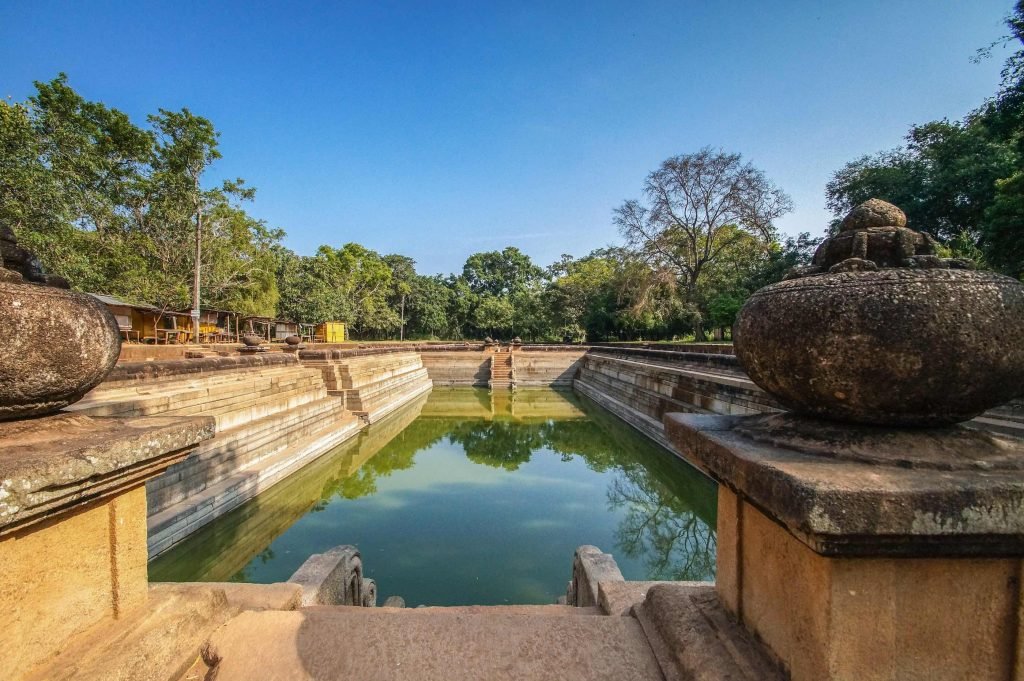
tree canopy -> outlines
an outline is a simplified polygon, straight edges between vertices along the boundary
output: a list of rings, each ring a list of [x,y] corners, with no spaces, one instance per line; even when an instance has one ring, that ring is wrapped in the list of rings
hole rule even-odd
[[[628,201],[613,214],[627,241],[577,258],[566,254],[545,268],[514,246],[469,255],[460,273],[427,276],[417,272],[415,260],[402,254],[380,254],[357,243],[338,240],[321,246],[311,255],[298,254],[283,246],[284,233],[246,212],[257,192],[241,178],[214,184],[210,170],[221,157],[220,133],[211,121],[187,109],[160,109],[139,125],[121,111],[81,97],[62,74],[48,82],[36,82],[36,93],[23,102],[0,101],[0,219],[41,259],[47,270],[68,280],[74,288],[179,310],[191,307],[198,230],[201,256],[201,306],[312,323],[335,320],[346,322],[354,338],[469,339],[522,337],[525,341],[669,339],[701,334],[708,324],[728,327],[742,302],[756,287],[779,279],[813,242],[777,242],[773,221],[789,208],[789,198],[739,155],[705,149],[669,159],[647,177],[643,201]]]
[[[996,44],[1006,44],[1016,48],[1005,63],[999,90],[959,121],[941,120],[911,126],[903,146],[854,159],[836,172],[827,186],[828,205],[839,220],[850,208],[869,198],[880,198],[900,206],[907,214],[909,227],[930,233],[957,256],[970,258],[1014,277],[1024,274],[1024,116],[1024,0],[1019,0],[1006,22],[1010,34]],[[991,54],[991,47],[980,52],[981,57]]]
[[[737,259],[740,251],[766,252],[776,237],[775,220],[793,209],[791,199],[752,164],[743,162],[741,155],[704,148],[695,153],[671,157],[649,174],[643,188],[644,200],[629,200],[615,210],[615,222],[634,255],[649,266],[655,283],[680,287],[681,301],[691,312],[699,339],[703,337],[703,321],[708,315],[707,281],[725,261]]]

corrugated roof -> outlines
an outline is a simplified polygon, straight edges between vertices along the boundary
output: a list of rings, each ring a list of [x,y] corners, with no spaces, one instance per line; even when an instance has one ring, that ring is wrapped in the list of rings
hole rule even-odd
[[[157,312],[161,311],[157,307],[146,304],[138,304],[126,302],[109,295],[94,293],[88,293],[88,295],[93,297],[107,305],[125,307],[148,310]]]
[[[171,310],[162,310],[155,306],[143,303],[130,303],[106,294],[90,293],[86,294],[110,306],[116,306],[144,310],[164,315],[185,316],[190,316],[186,313],[182,313]]]

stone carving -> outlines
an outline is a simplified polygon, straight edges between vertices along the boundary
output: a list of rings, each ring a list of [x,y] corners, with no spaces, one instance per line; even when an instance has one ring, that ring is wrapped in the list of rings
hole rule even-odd
[[[925,426],[943,425],[967,420],[1020,394],[1024,379],[1024,285],[1010,277],[964,269],[964,262],[937,257],[932,238],[907,228],[902,210],[874,199],[854,209],[843,222],[841,232],[820,245],[812,265],[787,280],[756,291],[740,311],[736,324],[735,352],[752,380],[786,407],[800,413],[855,423]]]
[[[52,413],[77,401],[100,382],[114,366],[120,353],[121,339],[116,321],[105,305],[88,296],[63,289],[68,285],[63,279],[43,274],[34,256],[18,246],[8,228],[0,226],[0,257],[4,266],[0,271],[0,327],[4,332],[0,354],[0,421]]]
[[[31,253],[18,245],[12,230],[7,225],[0,225],[0,281],[6,280],[13,281],[12,272],[19,274],[24,281],[62,288],[69,288],[68,282],[61,277],[44,273],[38,259]]]
[[[363,567],[360,553],[355,547],[348,545],[339,545],[323,553],[311,555],[289,579],[289,583],[297,584],[302,587],[301,602],[302,606],[322,605],[344,605],[370,607],[376,607],[377,594],[375,581],[363,577]]]
[[[795,269],[787,275],[787,279],[804,277],[824,273],[837,273],[849,271],[871,271],[891,267],[972,269],[970,261],[938,257],[938,244],[930,235],[907,228],[905,214],[898,207],[877,199],[870,199],[852,210],[841,223],[839,233],[823,242],[814,254],[811,266]]]

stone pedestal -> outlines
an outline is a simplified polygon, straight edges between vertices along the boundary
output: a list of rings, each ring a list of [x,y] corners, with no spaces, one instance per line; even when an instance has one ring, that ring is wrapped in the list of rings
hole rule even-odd
[[[1024,443],[956,427],[911,431],[837,425],[790,416],[726,417],[668,414],[664,422],[671,442],[719,482],[717,594],[728,611],[772,650],[796,681],[1024,680],[1021,578],[1024,534]]]
[[[71,638],[110,619],[119,619],[146,602],[148,587],[147,570],[145,481],[188,455],[198,443],[213,436],[213,420],[207,417],[118,419],[62,414],[37,419],[0,423],[0,609],[4,614],[0,679],[20,679],[62,650]]]

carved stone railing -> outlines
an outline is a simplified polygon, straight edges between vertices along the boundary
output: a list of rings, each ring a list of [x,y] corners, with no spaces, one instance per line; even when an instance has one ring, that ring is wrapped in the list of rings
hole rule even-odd
[[[567,587],[566,600],[567,605],[577,607],[593,607],[599,605],[599,584],[603,582],[624,581],[623,576],[611,554],[603,553],[599,548],[589,545],[584,545],[577,548],[573,558],[572,577]]]
[[[377,593],[375,581],[364,577],[361,556],[357,548],[349,545],[340,545],[323,553],[311,555],[289,579],[289,583],[297,584],[302,587],[301,606],[324,605],[344,605],[368,607],[376,607]]]

